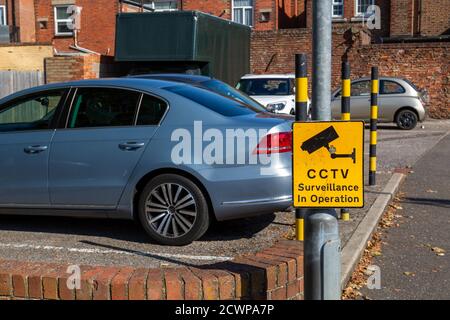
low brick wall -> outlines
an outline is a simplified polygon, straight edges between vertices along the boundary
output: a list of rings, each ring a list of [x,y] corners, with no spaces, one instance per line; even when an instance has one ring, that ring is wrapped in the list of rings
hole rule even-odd
[[[67,271],[68,265],[58,264],[10,261],[0,260],[0,299],[39,299],[62,300],[216,300],[264,299],[269,300],[303,299],[303,246],[299,241],[280,241],[273,246],[255,254],[238,257],[231,261],[206,266],[157,269],[122,267],[103,267],[81,266],[81,288],[77,290],[69,290],[66,284],[70,275]]]
[[[100,74],[100,66],[101,56],[97,55],[87,55],[67,56],[58,56],[45,59],[45,67],[46,83],[63,82],[84,79],[92,79],[99,78]]]

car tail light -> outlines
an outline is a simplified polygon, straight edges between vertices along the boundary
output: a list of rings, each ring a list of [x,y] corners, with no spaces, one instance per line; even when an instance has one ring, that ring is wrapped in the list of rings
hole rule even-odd
[[[253,154],[266,154],[279,153],[292,152],[292,132],[281,132],[279,133],[267,134],[259,143],[253,152]]]

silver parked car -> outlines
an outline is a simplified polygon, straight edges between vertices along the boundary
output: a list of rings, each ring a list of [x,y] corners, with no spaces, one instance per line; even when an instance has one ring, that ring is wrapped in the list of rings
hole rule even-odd
[[[379,81],[378,118],[380,122],[395,122],[400,129],[411,130],[420,122],[424,120],[426,113],[424,106],[428,101],[428,96],[426,90],[420,90],[408,80],[396,78],[381,77]],[[371,82],[370,78],[360,78],[362,79],[353,80],[351,84],[351,115],[352,119],[370,121],[370,102]],[[332,95],[332,117],[335,119],[340,119],[341,107],[341,89],[337,89]]]
[[[0,214],[56,215],[132,219],[138,219],[151,238],[161,244],[184,245],[196,240],[206,232],[211,221],[247,217],[286,209],[292,202],[291,161],[291,118],[272,114],[205,89],[177,82],[158,80],[123,78],[92,80],[44,85],[16,93],[0,100]],[[228,132],[247,132],[250,128],[263,133],[260,139],[239,146],[228,139]],[[270,157],[272,170],[267,170],[267,163],[251,161],[262,155]],[[202,158],[208,147],[217,161],[209,162]],[[213,139],[217,146],[212,153],[210,145]],[[242,156],[247,160],[243,162],[235,161]],[[186,143],[186,148],[180,149],[180,142]],[[220,150],[220,146],[226,146],[226,151]]]

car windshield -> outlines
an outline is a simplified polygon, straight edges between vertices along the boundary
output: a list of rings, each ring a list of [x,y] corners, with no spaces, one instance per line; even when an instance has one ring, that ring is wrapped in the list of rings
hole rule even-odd
[[[257,78],[253,79],[241,79],[236,88],[251,96],[274,96],[288,95],[290,94],[289,85],[289,79],[265,78]]]
[[[224,116],[231,117],[265,112],[260,108],[256,108],[233,99],[229,98],[206,89],[188,85],[180,85],[178,86],[166,87],[165,89],[197,103]]]
[[[244,93],[238,90],[223,82],[215,80],[210,80],[200,83],[205,87],[224,96],[229,97],[242,102],[255,108],[260,110],[262,112],[266,111],[264,107]]]

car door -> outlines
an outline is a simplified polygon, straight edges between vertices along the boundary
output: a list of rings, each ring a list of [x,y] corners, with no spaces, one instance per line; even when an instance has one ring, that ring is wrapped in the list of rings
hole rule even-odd
[[[371,85],[370,80],[359,80],[361,81],[356,81],[351,84],[351,95],[350,102],[351,118],[353,119],[369,121],[370,117],[370,99]]]
[[[381,80],[380,83],[379,108],[378,120],[383,121],[393,121],[396,111],[403,106],[402,102],[405,97],[405,88],[395,81],[389,80]]]
[[[51,203],[54,207],[111,208],[116,207],[121,195],[132,172],[158,127],[157,125],[168,107],[166,102],[158,98],[132,90],[115,88],[89,87],[81,87],[76,89],[72,99],[71,107],[68,113],[64,127],[56,130],[52,143],[49,166],[49,184]]]
[[[66,96],[67,90],[62,89],[58,90],[44,91],[26,96],[0,106],[0,206],[50,206],[48,187],[48,164],[51,142],[54,131],[55,122]]]

